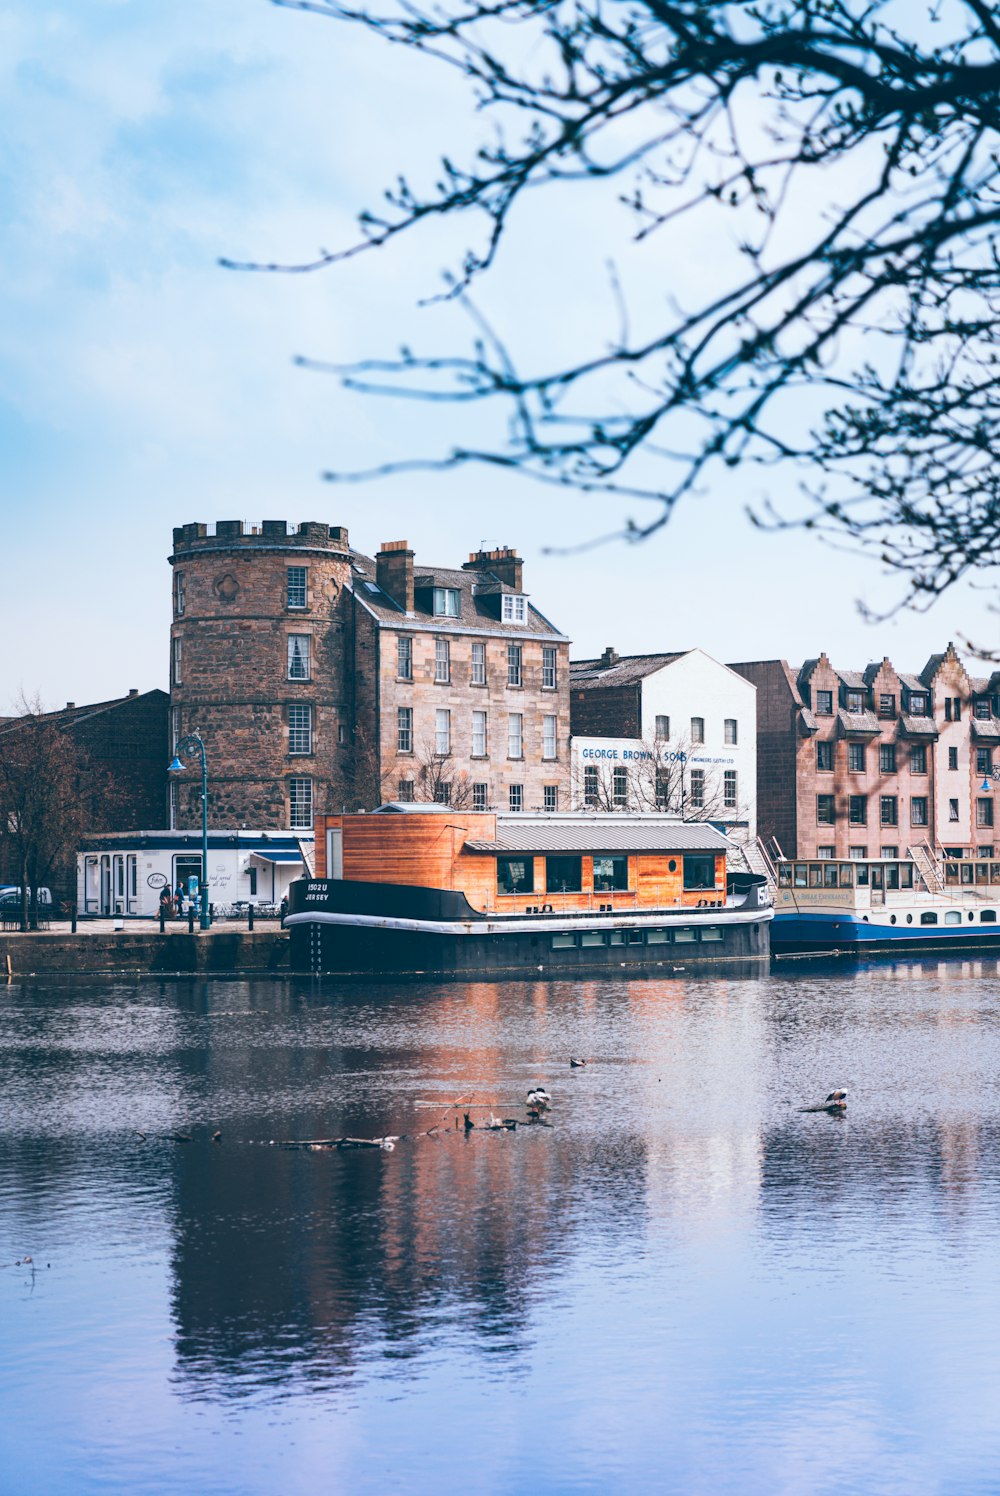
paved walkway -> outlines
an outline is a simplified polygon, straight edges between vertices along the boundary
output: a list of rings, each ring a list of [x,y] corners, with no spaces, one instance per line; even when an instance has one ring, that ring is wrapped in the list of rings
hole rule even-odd
[[[281,932],[280,919],[255,917],[254,932],[249,932],[245,916],[239,919],[220,919],[206,932],[201,931],[196,917],[194,934],[216,934]],[[52,921],[48,928],[24,932],[14,929],[3,929],[0,933],[1,937],[15,939],[24,934],[35,936],[72,936],[70,920],[61,918]],[[81,918],[78,922],[76,936],[120,934],[113,918]],[[159,918],[150,919],[130,917],[123,920],[123,934],[159,934]],[[188,922],[186,917],[182,919],[171,919],[166,922],[166,934],[188,934]]]

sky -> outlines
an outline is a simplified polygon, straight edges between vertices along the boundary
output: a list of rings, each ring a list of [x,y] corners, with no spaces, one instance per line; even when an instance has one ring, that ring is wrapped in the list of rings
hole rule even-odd
[[[874,627],[859,615],[857,599],[884,609],[899,592],[871,558],[841,553],[803,532],[765,534],[750,527],[745,506],[795,494],[790,477],[767,491],[759,470],[715,477],[649,542],[589,544],[644,512],[611,499],[555,493],[510,474],[478,471],[402,474],[364,484],[328,484],[321,474],[436,452],[489,431],[479,417],[458,428],[456,411],[350,394],[331,377],[295,366],[294,355],[340,361],[393,354],[402,342],[432,352],[467,338],[468,324],[457,307],[421,306],[459,242],[437,227],[332,271],[298,276],[239,274],[219,268],[218,257],[296,262],[350,241],[357,211],[375,204],[401,168],[427,180],[439,155],[477,130],[460,84],[435,67],[329,21],[255,0],[175,0],[168,6],[125,0],[0,3],[0,628],[0,715],[21,690],[53,707],[167,685],[171,528],[195,520],[283,518],[345,524],[360,550],[405,537],[425,564],[458,565],[478,545],[513,544],[525,558],[525,590],[586,656],[613,644],[621,653],[700,646],[721,660],[828,655],[853,669],[884,655],[912,670],[954,638],[992,645],[997,625],[989,589],[959,586],[922,617],[907,612]],[[721,249],[686,233],[625,253],[626,222],[596,196],[570,191],[521,219],[479,304],[524,361],[539,367],[593,343],[594,331],[615,322],[605,262],[621,253],[633,315],[649,315],[669,291],[708,283]]]

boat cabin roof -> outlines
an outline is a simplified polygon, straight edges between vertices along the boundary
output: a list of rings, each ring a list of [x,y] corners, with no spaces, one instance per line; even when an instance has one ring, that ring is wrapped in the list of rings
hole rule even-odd
[[[464,851],[495,854],[514,853],[595,853],[691,852],[724,853],[728,848],[727,838],[705,822],[684,822],[652,816],[635,817],[606,814],[597,816],[498,816],[495,840],[470,840],[465,843]]]

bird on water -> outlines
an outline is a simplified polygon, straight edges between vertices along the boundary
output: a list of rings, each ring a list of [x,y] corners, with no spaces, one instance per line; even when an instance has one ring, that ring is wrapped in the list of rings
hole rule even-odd
[[[838,1113],[846,1111],[847,1093],[845,1089],[837,1089],[830,1092],[822,1102],[799,1108],[803,1112],[819,1112]]]

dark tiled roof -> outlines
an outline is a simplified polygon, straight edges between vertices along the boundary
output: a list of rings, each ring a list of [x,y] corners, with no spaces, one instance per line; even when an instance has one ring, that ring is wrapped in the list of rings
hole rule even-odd
[[[96,703],[87,704],[77,707],[65,707],[54,711],[39,713],[37,717],[27,716],[0,718],[0,731],[13,730],[32,720],[58,723],[67,728],[71,728],[90,718],[145,699],[151,696],[159,696],[168,701],[168,694],[157,687],[152,690]]]
[[[627,685],[643,679],[661,668],[682,658],[691,651],[629,656],[620,657],[614,664],[605,665],[600,658],[590,660],[570,661],[570,684],[575,689],[588,689]]]
[[[864,674],[855,671],[841,670],[837,670],[838,677],[847,689],[866,691],[868,686],[866,679]]]
[[[898,677],[903,686],[909,691],[922,694],[926,694],[927,688],[924,682],[919,676],[910,673],[898,672]]]
[[[440,629],[462,632],[470,629],[487,630],[515,637],[526,634],[564,638],[558,629],[529,602],[525,623],[501,623],[497,595],[516,590],[505,585],[490,571],[414,565],[415,605],[413,617],[408,619],[402,607],[376,585],[376,561],[358,552],[352,552],[352,561],[355,571],[353,586],[355,595],[382,625],[393,627],[431,626]],[[431,592],[434,586],[457,590],[459,594],[459,614],[455,617],[438,616],[433,613]]]
[[[935,738],[939,736],[934,718],[930,716],[918,716],[902,713],[901,719],[904,732],[909,736]]]
[[[869,711],[858,713],[850,713],[843,709],[839,709],[837,715],[839,724],[842,731],[847,734],[856,733],[868,735],[880,733],[880,724],[875,714]]]
[[[464,849],[493,853],[516,852],[560,853],[623,852],[723,852],[728,846],[725,836],[705,822],[682,822],[654,815],[634,816],[608,814],[577,819],[552,816],[542,818],[497,816],[496,841],[466,841]]]
[[[973,718],[972,722],[973,736],[978,739],[987,739],[993,741],[1000,739],[1000,724],[994,719],[984,721]]]
[[[811,733],[818,731],[819,727],[819,723],[814,713],[806,707],[801,707],[799,714],[800,722],[806,732]]]

